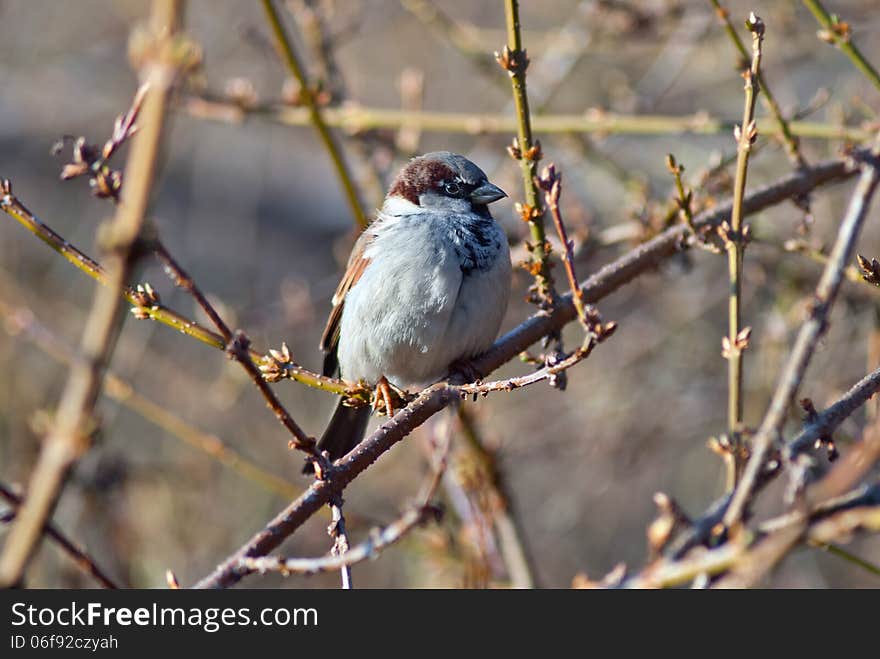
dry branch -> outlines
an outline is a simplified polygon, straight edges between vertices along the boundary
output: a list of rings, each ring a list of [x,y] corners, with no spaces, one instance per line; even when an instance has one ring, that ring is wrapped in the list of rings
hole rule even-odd
[[[103,569],[99,567],[95,560],[82,550],[52,523],[48,521],[45,526],[45,534],[57,544],[73,561],[83,572],[91,576],[103,587],[109,589],[115,589],[119,587],[106,573]],[[0,497],[4,498],[15,510],[22,504],[22,498],[5,485],[0,482]],[[13,512],[13,519],[16,512]]]
[[[171,85],[180,66],[180,47],[176,42],[181,13],[181,3],[174,0],[155,0],[151,20],[151,38],[155,47],[154,59],[148,60],[142,72],[143,82],[149,85],[141,113],[141,128],[134,142],[124,172],[130,183],[122,193],[122,202],[116,215],[103,234],[104,245],[108,252],[106,272],[108,285],[97,289],[83,335],[81,349],[83,359],[74,364],[60,401],[55,423],[47,438],[31,477],[25,499],[13,524],[0,561],[0,587],[19,583],[39,541],[45,524],[51,515],[72,464],[87,447],[92,412],[100,391],[103,373],[113,349],[119,328],[120,296],[125,287],[137,254],[135,248],[144,222],[165,116],[165,110]]]
[[[306,493],[296,500],[224,562],[210,575],[199,582],[196,587],[209,588],[227,587],[240,580],[239,562],[241,558],[265,556],[330,500],[334,493],[342,490],[383,453],[423,422],[461,396],[461,388],[439,384],[421,392],[417,398],[337,463],[329,479],[313,484]],[[687,235],[687,227],[677,225],[600,270],[582,285],[585,302],[594,302],[610,294],[642,273],[652,269],[679,249]],[[536,314],[497,341],[493,347],[472,362],[479,373],[490,373],[542,338],[575,319],[576,311],[569,295],[561,296],[551,311]],[[828,183],[846,179],[853,175],[853,166],[849,160],[833,160],[818,164],[809,170],[792,174],[769,186],[756,190],[744,199],[743,208],[745,214],[753,213]],[[707,225],[716,226],[730,215],[730,201],[695,217],[696,226]]]
[[[769,450],[779,445],[781,430],[789,408],[795,397],[818,341],[827,328],[828,319],[843,277],[844,268],[852,259],[856,240],[865,218],[880,176],[875,156],[869,154],[861,166],[862,172],[839,230],[837,239],[827,265],[817,286],[810,310],[810,317],[802,326],[773,396],[768,410],[751,444],[751,455],[724,519],[727,528],[740,520],[748,503]]]

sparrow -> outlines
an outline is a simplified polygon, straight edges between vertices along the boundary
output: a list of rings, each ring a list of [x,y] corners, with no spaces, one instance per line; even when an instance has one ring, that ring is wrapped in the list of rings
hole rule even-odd
[[[487,180],[485,172],[465,157],[446,151],[429,153],[412,159],[395,178],[375,219],[355,242],[345,273],[333,297],[332,307],[319,347],[325,352],[324,375],[338,374],[347,381],[363,381],[372,386],[392,385],[400,389],[421,388],[448,376],[451,364],[465,362],[489,348],[496,338],[508,304],[511,276],[511,262],[506,234],[491,216],[487,205],[508,195]],[[317,446],[334,461],[346,454],[363,439],[372,409],[368,406],[348,407],[341,398]]]

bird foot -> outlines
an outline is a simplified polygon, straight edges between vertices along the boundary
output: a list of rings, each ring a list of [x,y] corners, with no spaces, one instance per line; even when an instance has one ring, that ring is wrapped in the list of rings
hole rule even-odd
[[[450,375],[452,376],[459,375],[464,378],[466,384],[480,381],[483,376],[476,368],[471,360],[465,359],[456,359],[450,366]]]
[[[406,392],[392,385],[383,375],[379,380],[376,385],[371,403],[374,411],[380,414],[386,414],[390,419],[394,415],[396,408],[404,406],[408,396]]]

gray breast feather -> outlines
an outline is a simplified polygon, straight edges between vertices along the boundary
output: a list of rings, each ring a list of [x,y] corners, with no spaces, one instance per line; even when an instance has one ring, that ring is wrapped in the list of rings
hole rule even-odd
[[[507,303],[510,273],[509,254],[503,232],[492,220],[478,217],[428,217],[428,212],[409,216],[385,218],[373,229],[377,235],[365,253],[370,262],[362,277],[347,295],[341,323],[339,361],[343,378],[375,382],[382,374],[399,386],[423,385],[442,377],[453,360],[472,356],[490,345],[497,334]]]

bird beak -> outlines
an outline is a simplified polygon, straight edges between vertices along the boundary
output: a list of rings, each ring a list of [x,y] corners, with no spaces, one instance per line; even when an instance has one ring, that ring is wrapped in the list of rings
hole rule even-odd
[[[488,182],[486,182],[471,192],[470,197],[471,201],[475,204],[487,204],[501,199],[507,196],[505,192],[498,187]]]

